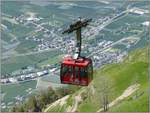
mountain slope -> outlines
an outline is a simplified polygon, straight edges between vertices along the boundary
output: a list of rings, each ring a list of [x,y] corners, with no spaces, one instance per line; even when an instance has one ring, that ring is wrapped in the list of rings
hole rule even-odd
[[[139,85],[138,89],[133,92],[129,95],[121,100],[117,101],[117,103],[111,107],[110,106],[109,111],[142,111],[148,111],[148,59],[148,48],[144,48],[142,49],[136,50],[129,55],[124,61],[124,62],[117,64],[112,64],[104,66],[102,69],[97,70],[95,74],[94,75],[94,79],[91,84],[87,87],[83,87],[75,93],[70,95],[68,99],[65,100],[64,105],[60,105],[59,103],[52,107],[49,107],[45,112],[55,111],[56,112],[65,111],[72,112],[76,111],[83,112],[95,112],[99,110],[99,109],[103,107],[104,100],[107,94],[107,97],[108,103],[111,103],[121,95],[123,94],[126,89],[131,86],[136,84],[140,84]]]
[[[149,89],[148,85],[149,87],[148,78],[149,80],[148,75],[148,66],[149,68],[148,64],[149,60],[148,62],[148,48],[143,48],[145,49],[137,50],[131,53],[129,57],[125,59],[125,62],[128,62],[129,59],[131,59],[130,63],[133,62],[144,62],[145,64],[146,69],[144,72],[144,68],[143,66],[143,71],[140,72],[144,74],[139,74],[141,75],[137,80],[137,78],[136,76],[137,81],[139,79],[140,79],[141,85],[139,90],[128,98],[124,100],[124,101],[113,107],[108,111],[117,111],[115,112],[119,111],[123,112],[128,111],[130,112],[135,111],[139,111],[144,112],[149,111],[149,90],[147,89]],[[141,76],[144,75],[146,76]],[[142,70],[142,67],[141,68]]]

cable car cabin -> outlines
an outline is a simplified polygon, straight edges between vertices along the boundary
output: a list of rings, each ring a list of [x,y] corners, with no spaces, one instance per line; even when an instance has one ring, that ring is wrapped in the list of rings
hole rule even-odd
[[[86,86],[90,83],[93,78],[93,71],[92,60],[87,58],[82,58],[76,59],[76,60],[70,57],[66,57],[63,61],[61,65],[61,71],[60,73],[61,83],[66,84],[70,84],[79,85]]]

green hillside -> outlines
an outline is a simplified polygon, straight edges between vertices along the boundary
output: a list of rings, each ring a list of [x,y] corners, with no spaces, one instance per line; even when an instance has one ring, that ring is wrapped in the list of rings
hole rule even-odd
[[[148,49],[146,48],[141,48],[143,49],[136,50],[131,53],[130,54],[127,58],[125,58],[124,62],[117,64],[112,64],[104,66],[103,68],[96,71],[94,75],[94,79],[91,84],[87,87],[83,87],[75,93],[70,95],[69,95],[67,99],[63,99],[58,102],[48,105],[47,109],[43,110],[46,112],[51,112],[70,111],[75,112],[73,111],[84,112],[95,112],[99,110],[101,108],[103,108],[103,104],[105,95],[107,95],[108,103],[115,102],[115,104],[110,107],[109,107],[108,111],[117,111],[121,112],[134,111],[141,112],[148,111],[148,99],[149,101],[148,94]],[[124,93],[129,96],[125,97],[122,96]],[[117,99],[120,95],[122,99],[118,100]],[[133,86],[137,86],[134,89]],[[129,95],[127,94],[132,93]],[[64,104],[59,104],[62,103]]]

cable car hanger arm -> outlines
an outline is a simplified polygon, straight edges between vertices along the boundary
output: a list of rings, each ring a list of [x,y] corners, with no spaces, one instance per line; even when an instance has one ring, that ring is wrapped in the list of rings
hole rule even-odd
[[[76,48],[74,56],[74,59],[78,59],[80,57],[81,49],[82,40],[81,33],[81,28],[85,27],[90,24],[88,23],[92,21],[92,19],[84,19],[82,22],[81,19],[79,21],[75,22],[75,23],[70,25],[68,29],[62,32],[62,34],[69,33],[67,34],[74,32],[72,31],[76,31],[76,40],[77,40],[76,44]]]

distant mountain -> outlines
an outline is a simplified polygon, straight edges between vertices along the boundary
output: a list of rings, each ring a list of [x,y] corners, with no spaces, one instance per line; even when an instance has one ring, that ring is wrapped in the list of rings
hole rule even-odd
[[[79,90],[77,90],[74,94],[68,95],[60,99],[49,105],[47,105],[48,107],[43,111],[46,112],[65,112],[63,111],[73,112],[77,111],[78,112],[98,112],[103,111],[104,105],[106,110],[111,111],[125,112],[134,111],[141,112],[148,111],[149,104],[148,89],[148,69],[149,65],[148,60],[148,49],[146,46],[145,48],[139,49],[132,52],[129,55],[122,63],[115,64],[111,64],[107,65],[100,69],[96,71],[94,75],[94,79],[91,84],[87,87],[83,87]]]

